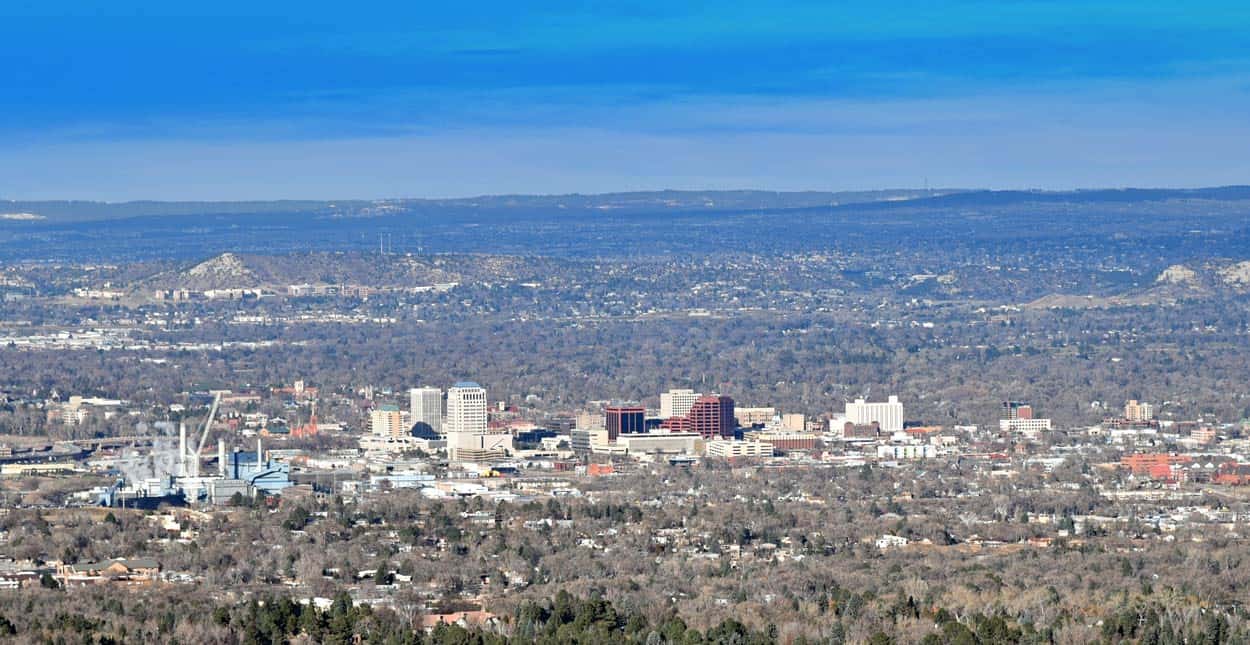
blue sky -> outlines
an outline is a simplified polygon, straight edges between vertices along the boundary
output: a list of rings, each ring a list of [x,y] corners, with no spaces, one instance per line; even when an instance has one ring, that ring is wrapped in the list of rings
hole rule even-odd
[[[0,198],[159,199],[343,198],[601,191],[664,188],[852,189],[930,185],[974,187],[1192,186],[1250,182],[1250,3],[1120,1],[784,2],[531,2],[425,3],[32,1],[0,1]]]

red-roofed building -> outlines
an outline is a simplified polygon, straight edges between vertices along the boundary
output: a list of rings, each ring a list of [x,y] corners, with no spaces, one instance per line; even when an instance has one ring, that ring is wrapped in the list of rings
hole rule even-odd
[[[1180,478],[1178,471],[1194,461],[1189,456],[1163,453],[1139,453],[1122,457],[1120,466],[1130,470],[1134,475],[1143,475],[1162,481],[1175,481]]]
[[[1213,483],[1224,485],[1245,485],[1250,484],[1250,464],[1229,462],[1221,464],[1212,479]]]

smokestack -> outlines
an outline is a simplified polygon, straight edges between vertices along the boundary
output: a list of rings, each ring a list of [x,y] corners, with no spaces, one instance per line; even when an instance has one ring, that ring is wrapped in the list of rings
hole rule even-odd
[[[262,438],[258,435],[257,439],[256,462],[256,468],[260,469],[262,465],[263,454],[262,447]]]
[[[224,439],[218,439],[218,465],[219,475],[224,478],[227,473],[226,458],[227,456],[225,443]]]
[[[179,436],[179,456],[177,470],[179,476],[184,477],[187,475],[186,464],[186,428],[185,423],[180,423]]]

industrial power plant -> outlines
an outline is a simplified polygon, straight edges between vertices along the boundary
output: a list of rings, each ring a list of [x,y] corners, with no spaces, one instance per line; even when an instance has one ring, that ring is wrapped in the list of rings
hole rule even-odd
[[[228,451],[225,440],[218,440],[215,475],[202,474],[203,450],[220,401],[219,394],[213,402],[197,443],[193,449],[188,446],[186,423],[180,424],[177,448],[175,454],[157,442],[147,455],[133,454],[119,462],[119,476],[111,486],[99,490],[98,504],[107,507],[154,509],[163,504],[179,506],[194,504],[225,504],[236,496],[251,497],[258,493],[274,494],[291,485],[289,465],[266,458],[261,439],[257,438],[254,452],[234,448]]]

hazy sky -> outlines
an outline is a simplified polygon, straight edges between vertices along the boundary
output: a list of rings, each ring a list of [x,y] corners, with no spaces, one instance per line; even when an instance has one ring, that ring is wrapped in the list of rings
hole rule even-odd
[[[339,198],[602,191],[665,188],[849,189],[930,185],[972,187],[1185,186],[1250,182],[1250,2],[1063,1],[689,2],[648,0],[597,7],[588,2],[173,2],[0,0],[0,199],[156,199]]]

